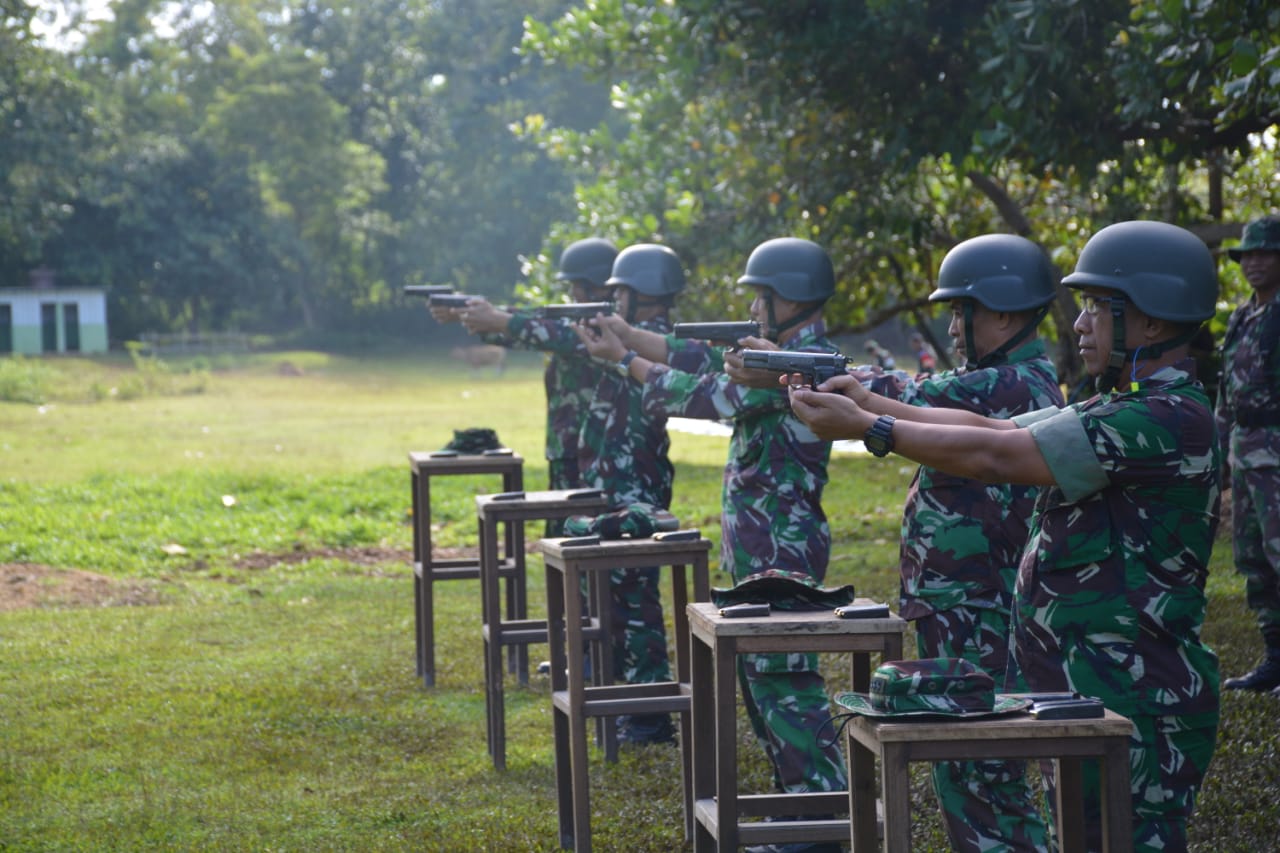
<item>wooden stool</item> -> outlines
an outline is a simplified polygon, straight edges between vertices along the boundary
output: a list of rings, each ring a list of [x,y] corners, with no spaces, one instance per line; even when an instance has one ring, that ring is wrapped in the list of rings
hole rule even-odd
[[[617,540],[575,546],[572,539],[543,539],[538,545],[546,566],[547,598],[560,841],[565,850],[590,851],[590,816],[586,730],[586,718],[632,714],[680,713],[682,772],[687,781],[690,772],[689,701],[690,657],[686,609],[688,602],[686,566],[692,566],[693,599],[705,601],[710,597],[708,558],[711,542],[692,531],[679,531],[692,539],[664,533],[651,539]],[[593,591],[604,648],[610,646],[609,570],[651,566],[671,566],[676,672],[676,681],[587,687],[584,681],[581,579],[605,571]],[[691,821],[686,781],[686,835]],[[606,651],[601,666],[612,667],[612,655]]]
[[[478,474],[501,475],[503,492],[518,491],[523,487],[523,458],[509,451],[476,455],[464,455],[438,451],[434,453],[410,452],[413,534],[416,673],[428,688],[435,684],[434,603],[433,586],[435,582],[479,578],[479,559],[461,558],[435,559],[432,546],[430,481],[433,476]],[[516,553],[523,554],[523,545],[517,546],[514,530],[506,531],[503,568],[513,567]]]
[[[869,853],[877,848],[874,774],[876,756],[881,760],[880,781],[883,810],[883,852],[908,853],[911,841],[908,762],[918,761],[994,759],[1055,759],[1057,763],[1057,809],[1059,850],[1069,853],[1085,850],[1081,762],[1092,757],[1102,761],[1103,849],[1115,853],[1132,850],[1129,744],[1133,724],[1126,718],[1108,710],[1103,718],[1076,720],[1035,720],[1027,712],[983,719],[946,722],[892,722],[870,717],[853,716],[847,727],[851,769],[850,809],[853,816],[852,853]]]
[[[505,645],[511,654],[510,667],[522,685],[528,684],[528,644],[547,642],[547,621],[528,619],[526,564],[523,526],[526,521],[563,519],[576,515],[598,515],[607,509],[604,492],[596,489],[577,489],[504,493],[479,496],[475,498],[480,544],[480,568],[488,750],[496,768],[505,770],[505,707],[502,650]],[[510,559],[498,551],[498,531],[500,524],[515,539],[515,551]],[[499,600],[500,578],[506,578],[507,618],[503,618]]]
[[[854,690],[866,691],[870,678],[870,653],[877,653],[882,661],[901,659],[906,621],[895,615],[865,619],[841,619],[830,610],[811,612],[774,611],[763,617],[722,618],[715,604],[690,604],[687,609],[692,637],[692,728],[693,739],[692,790],[695,851],[736,851],[740,845],[791,842],[843,841],[850,837],[850,819],[742,822],[741,817],[843,814],[850,804],[847,792],[783,793],[740,795],[737,790],[737,656],[742,654],[830,652],[851,653],[851,679]],[[871,604],[865,598],[856,603]]]

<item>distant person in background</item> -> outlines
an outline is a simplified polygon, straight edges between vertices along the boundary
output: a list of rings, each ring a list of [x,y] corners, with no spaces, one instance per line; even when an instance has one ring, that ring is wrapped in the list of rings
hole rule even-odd
[[[1227,252],[1238,263],[1254,293],[1231,314],[1222,346],[1222,370],[1216,410],[1220,435],[1226,454],[1232,506],[1232,536],[1235,566],[1246,578],[1246,599],[1262,635],[1265,649],[1262,662],[1248,674],[1224,680],[1224,689],[1280,693],[1280,298],[1280,216],[1267,216],[1246,224],[1240,244]]]
[[[918,361],[918,367],[917,372],[920,377],[930,377],[937,369],[937,356],[932,346],[926,341],[921,333],[915,332],[909,337],[909,344]]]
[[[877,366],[885,370],[891,370],[895,368],[896,364],[895,360],[890,351],[882,346],[876,340],[872,339],[866,342],[865,349],[872,363]]]

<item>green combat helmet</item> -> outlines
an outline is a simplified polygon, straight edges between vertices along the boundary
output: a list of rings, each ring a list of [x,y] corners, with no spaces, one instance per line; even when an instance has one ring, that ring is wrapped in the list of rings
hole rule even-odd
[[[611,275],[605,283],[607,287],[628,286],[637,297],[630,302],[629,316],[623,318],[629,323],[634,322],[634,311],[639,304],[673,304],[675,296],[684,290],[687,281],[679,258],[671,248],[657,244],[643,243],[630,246],[620,251],[614,262]]]
[[[1033,333],[1046,314],[1054,298],[1056,274],[1046,254],[1037,244],[1020,236],[1008,234],[988,234],[960,242],[947,253],[939,267],[937,288],[928,296],[931,303],[963,300],[966,369],[974,369],[1003,364],[1012,350]],[[974,351],[973,301],[995,312],[1036,311],[1034,318],[1007,341],[981,357]]]
[[[1228,249],[1228,256],[1235,261],[1240,261],[1243,253],[1251,251],[1275,251],[1280,252],[1280,217],[1274,216],[1267,216],[1252,221],[1244,226],[1241,242],[1238,246]]]
[[[736,281],[740,285],[765,287],[769,294],[764,298],[767,315],[768,337],[774,340],[785,330],[807,320],[810,314],[799,315],[781,326],[776,323],[772,294],[792,302],[824,304],[833,294],[835,289],[835,277],[832,263],[826,251],[816,243],[798,238],[785,237],[768,240],[756,247],[748,258],[745,273]]]
[[[566,247],[561,256],[558,271],[555,276],[557,280],[570,282],[581,281],[596,289],[603,288],[611,272],[618,251],[611,241],[600,238],[586,238],[575,242]]]
[[[1168,223],[1149,221],[1128,221],[1107,226],[1090,237],[1081,253],[1074,271],[1062,280],[1069,288],[1097,287],[1117,292],[1109,302],[1114,325],[1112,352],[1106,370],[1098,381],[1099,391],[1111,391],[1117,386],[1121,369],[1129,356],[1125,340],[1125,305],[1130,302],[1148,316],[1187,326],[1183,332],[1162,343],[1141,348],[1143,356],[1153,358],[1191,340],[1202,323],[1215,314],[1219,286],[1216,264],[1206,244],[1190,231]]]

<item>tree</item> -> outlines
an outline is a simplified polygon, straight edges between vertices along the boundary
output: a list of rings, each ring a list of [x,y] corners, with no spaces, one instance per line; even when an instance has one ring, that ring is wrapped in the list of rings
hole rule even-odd
[[[0,209],[0,279],[10,284],[24,283],[27,271],[43,262],[43,243],[56,234],[76,193],[83,155],[94,128],[94,118],[87,106],[86,90],[63,55],[41,46],[31,32],[34,9],[25,3],[7,4],[0,18],[0,89],[0,188],[4,197]]]
[[[1206,174],[1225,174],[1252,155],[1252,133],[1275,124],[1275,89],[1250,88],[1252,102],[1224,108],[1230,66],[1203,61],[1204,85],[1178,100],[1169,98],[1188,66],[1156,63],[1178,39],[1158,26],[1168,4],[1086,0],[994,0],[980,3],[811,0],[780,5],[750,0],[686,0],[658,5],[599,0],[549,26],[528,25],[524,49],[545,58],[577,63],[613,83],[628,126],[575,137],[552,128],[541,131],[547,149],[585,158],[607,178],[579,190],[580,199],[608,197],[614,173],[661,169],[697,196],[687,235],[728,248],[734,262],[699,271],[699,276],[725,283],[759,236],[790,233],[813,237],[834,251],[842,286],[834,317],[848,328],[864,328],[892,312],[918,310],[943,252],[960,239],[990,230],[1014,231],[1039,240],[1066,267],[1097,225],[1123,218],[1154,215],[1194,226],[1225,206],[1207,196]],[[1267,22],[1275,15],[1261,3],[1194,19],[1203,31],[1216,33]],[[1158,86],[1135,76],[1136,67],[1164,67]],[[745,218],[758,224],[749,233],[713,225]],[[655,210],[639,206],[623,221],[642,224]],[[659,207],[669,211],[678,192],[668,191]],[[1067,330],[1068,305],[1058,312],[1059,329]],[[707,141],[724,156],[706,157]],[[722,214],[716,196],[731,200]],[[1070,373],[1072,352],[1061,356]]]

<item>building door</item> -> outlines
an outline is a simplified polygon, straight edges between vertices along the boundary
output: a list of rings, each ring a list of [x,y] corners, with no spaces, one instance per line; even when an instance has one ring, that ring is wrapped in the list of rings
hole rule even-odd
[[[13,350],[12,305],[7,304],[0,304],[0,353],[11,353]]]
[[[42,352],[58,352],[58,330],[57,326],[58,312],[56,303],[41,303]]]
[[[64,335],[65,351],[70,352],[80,352],[80,333],[78,313],[78,304],[65,302],[62,306],[62,314]]]

